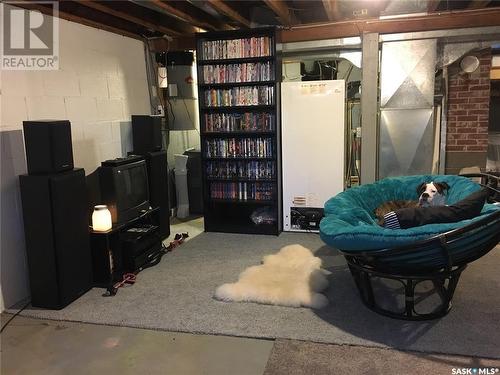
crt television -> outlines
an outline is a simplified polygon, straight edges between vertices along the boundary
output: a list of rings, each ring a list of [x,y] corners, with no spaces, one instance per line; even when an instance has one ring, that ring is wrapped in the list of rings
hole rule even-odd
[[[132,157],[122,158],[103,162],[100,168],[99,173],[101,196],[102,202],[107,205],[111,213],[113,223],[117,224],[126,222],[138,216],[150,207],[147,169],[145,160],[139,157],[134,156]]]

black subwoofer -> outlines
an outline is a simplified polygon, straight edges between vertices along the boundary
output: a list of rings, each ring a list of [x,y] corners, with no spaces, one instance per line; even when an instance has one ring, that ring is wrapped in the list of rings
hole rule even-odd
[[[143,155],[148,152],[157,151],[162,149],[162,122],[165,118],[163,116],[141,115],[132,115],[132,124],[133,146],[134,154]]]
[[[90,289],[92,281],[91,258],[88,229],[88,213],[85,174],[83,169],[75,169],[70,171],[55,174],[39,175],[20,175],[20,183],[28,264],[31,292],[32,306],[54,309],[61,309],[76,299]]]
[[[25,144],[27,163],[27,169],[29,174],[55,173],[67,170],[72,170],[74,166],[73,161],[71,130],[70,122],[66,120],[47,120],[45,121],[24,121],[23,125]]]

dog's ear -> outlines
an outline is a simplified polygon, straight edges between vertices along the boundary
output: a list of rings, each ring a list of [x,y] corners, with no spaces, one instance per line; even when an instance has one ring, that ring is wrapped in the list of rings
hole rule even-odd
[[[417,190],[417,194],[419,197],[422,193],[422,192],[426,190],[426,185],[428,184],[424,182],[425,183],[422,183],[417,187],[416,192]]]
[[[449,190],[450,188],[450,186],[445,182],[437,182],[433,184],[436,186],[436,187],[439,193],[442,194],[445,190]]]

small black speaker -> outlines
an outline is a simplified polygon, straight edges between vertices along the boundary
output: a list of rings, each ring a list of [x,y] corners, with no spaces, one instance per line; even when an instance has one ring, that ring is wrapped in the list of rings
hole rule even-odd
[[[170,213],[169,200],[167,155],[166,151],[159,151],[155,152],[150,152],[145,155],[148,171],[150,202],[151,207],[160,207],[159,218],[160,216],[160,233],[163,239],[170,235],[170,226],[169,221]]]
[[[136,154],[143,155],[148,152],[158,151],[162,149],[162,122],[165,118],[162,116],[140,115],[132,115],[133,152]]]
[[[28,174],[55,173],[67,170],[72,170],[74,166],[73,159],[71,128],[70,122],[66,120],[48,120],[44,121],[24,121],[23,124]]]
[[[76,169],[55,174],[39,175],[20,175],[20,183],[27,256],[29,272],[31,295],[32,306],[53,309],[61,309],[79,297],[91,288],[92,279],[91,256],[88,223],[88,210],[85,174],[83,169]]]

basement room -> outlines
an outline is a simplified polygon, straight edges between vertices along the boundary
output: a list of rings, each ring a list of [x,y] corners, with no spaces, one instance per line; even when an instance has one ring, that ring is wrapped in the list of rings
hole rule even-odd
[[[0,91],[0,260],[1,374],[35,374],[310,375],[337,374],[500,374],[500,2],[493,0],[35,0],[5,0],[0,3],[1,34]]]

